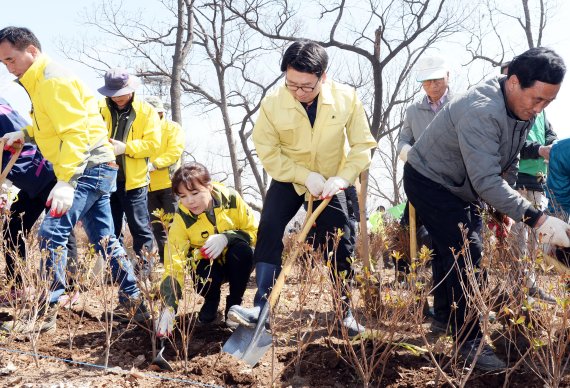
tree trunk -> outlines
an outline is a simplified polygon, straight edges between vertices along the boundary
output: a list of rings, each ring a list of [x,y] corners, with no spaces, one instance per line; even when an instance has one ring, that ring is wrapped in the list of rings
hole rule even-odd
[[[171,83],[170,88],[172,120],[182,125],[181,91],[182,89],[181,85],[182,73],[184,66],[185,60],[192,45],[193,37],[193,0],[178,0],[177,19],[177,25],[175,49],[173,57]],[[184,37],[186,31],[186,39]],[[185,19],[187,25],[185,26]]]

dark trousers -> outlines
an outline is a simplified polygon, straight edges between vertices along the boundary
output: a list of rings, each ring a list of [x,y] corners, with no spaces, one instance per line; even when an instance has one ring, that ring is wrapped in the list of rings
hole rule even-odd
[[[8,245],[6,253],[6,273],[8,281],[14,280],[15,285],[20,285],[22,282],[21,274],[16,273],[16,260],[18,256],[23,260],[27,259],[26,244],[25,239],[40,216],[43,212],[50,209],[45,205],[50,192],[57,182],[55,180],[46,186],[36,197],[32,198],[25,191],[20,190],[18,194],[18,199],[12,205],[10,210],[11,216],[7,228],[4,229],[4,238]],[[72,230],[69,236],[67,244],[68,268],[72,265],[76,265],[77,255],[77,249],[75,236]]]
[[[253,250],[249,244],[242,240],[236,240],[229,245],[225,254],[223,257],[215,260],[209,260],[203,259],[199,261],[196,270],[196,275],[200,278],[196,281],[198,293],[208,300],[220,300],[220,290],[222,285],[225,281],[229,281],[229,293],[226,303],[226,313],[231,305],[240,305],[247,286],[249,278],[253,269]]]
[[[167,240],[167,229],[158,221],[160,220],[151,213],[158,209],[163,209],[165,213],[175,213],[177,202],[171,188],[167,188],[162,190],[150,191],[148,193],[148,211],[150,216],[152,229],[157,245],[161,263],[164,263],[164,250]]]
[[[453,254],[452,248],[458,255],[464,247],[464,239],[458,224],[463,224],[468,231],[467,236],[469,240],[469,251],[474,267],[478,268],[480,263],[482,248],[481,242],[475,229],[477,221],[472,219],[471,206],[469,202],[464,201],[450,192],[441,185],[421,175],[407,163],[404,168],[404,187],[410,203],[414,205],[416,211],[432,238],[434,253],[432,265],[434,284],[441,282],[443,287],[440,291],[445,291],[446,304],[448,308],[446,312],[439,311],[435,313],[444,314],[436,317],[438,320],[450,322],[456,336],[460,336],[460,340],[465,339],[470,340],[481,335],[477,313],[472,312],[470,320],[466,322],[467,303],[462,286],[462,282],[469,288],[466,272],[466,263],[463,255],[458,256],[456,260]],[[451,303],[455,303],[457,307],[454,311],[451,307]],[[434,292],[434,298],[440,298],[439,294]],[[441,305],[438,300],[435,304]]]
[[[283,243],[282,239],[286,226],[304,203],[304,195],[298,195],[294,188],[292,183],[286,183],[273,180],[267,192],[258,229],[258,238],[254,255],[255,262],[262,262],[280,266],[282,262]],[[343,232],[336,251],[332,256],[334,266],[337,271],[346,271],[349,278],[352,274],[350,260],[354,251],[354,243],[351,235],[352,229],[349,223],[346,199],[343,191],[333,197],[331,201],[318,218],[309,238],[314,248],[325,247],[324,259],[328,260],[328,252],[332,252],[334,248],[334,239],[339,228]],[[315,201],[314,210],[319,205],[321,201]]]
[[[147,186],[126,191],[124,181],[117,181],[117,190],[111,194],[111,209],[113,220],[115,233],[119,239],[120,243],[124,246],[124,237],[122,232],[123,220],[124,215],[133,239],[133,248],[136,255],[146,262],[145,258],[144,251],[152,252],[153,242],[153,236],[151,231],[147,197],[148,191]]]
[[[430,249],[432,249],[432,243],[431,238],[420,218],[416,214],[416,237],[419,249],[422,245],[426,245]],[[410,263],[404,259],[397,260],[393,257],[393,261],[398,271],[406,274],[410,272]],[[399,224],[405,227],[409,227],[409,201],[407,201],[404,210],[402,217]]]

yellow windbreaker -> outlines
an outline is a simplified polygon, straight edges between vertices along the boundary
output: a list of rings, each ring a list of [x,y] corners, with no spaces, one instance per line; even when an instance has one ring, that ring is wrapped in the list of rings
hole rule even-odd
[[[179,202],[179,208],[170,227],[168,235],[168,250],[165,256],[163,280],[161,284],[161,294],[166,304],[172,306],[176,306],[184,281],[185,269],[192,257],[199,258],[199,250],[211,234],[223,233],[228,239],[228,246],[237,239],[242,240],[254,247],[256,240],[258,226],[251,209],[237,192],[218,183],[214,183],[212,194],[214,201],[214,211],[216,222],[216,227],[212,224],[205,213],[195,216]]]
[[[265,169],[272,178],[282,182],[292,182],[299,196],[306,192],[305,182],[310,172],[317,172],[325,177],[340,176],[353,184],[358,174],[369,166],[371,158],[370,150],[376,146],[376,142],[371,134],[364,109],[353,88],[328,80],[323,83],[318,99],[317,114],[313,128],[305,110],[299,101],[295,99],[284,85],[263,99],[261,106],[260,113],[253,130],[253,140],[259,157]],[[344,148],[348,141],[348,153]]]
[[[75,187],[85,168],[114,160],[113,149],[107,139],[107,131],[99,113],[96,98],[86,86],[76,77],[42,53],[19,80],[28,93],[32,103],[32,124],[24,129],[28,141],[33,140],[38,146],[45,158],[53,164],[55,174],[58,180],[68,182]]]
[[[149,185],[148,160],[160,148],[160,134],[161,124],[158,114],[151,105],[143,101],[139,101],[135,95],[132,104],[132,109],[134,113],[128,120],[123,139],[116,139],[115,134],[116,130],[115,126],[117,121],[116,112],[112,112],[109,108],[109,104],[110,98],[106,98],[101,105],[101,114],[107,125],[108,131],[108,137],[124,142],[126,146],[125,154],[117,156],[117,158],[124,158],[124,163],[126,182],[126,190],[131,190]]]
[[[156,169],[150,173],[150,180],[149,191],[155,191],[169,188],[172,186],[170,177],[173,170],[179,166],[180,158],[185,146],[185,139],[183,130],[178,123],[163,118],[161,121],[161,142],[159,151],[155,154],[151,155],[150,161]]]

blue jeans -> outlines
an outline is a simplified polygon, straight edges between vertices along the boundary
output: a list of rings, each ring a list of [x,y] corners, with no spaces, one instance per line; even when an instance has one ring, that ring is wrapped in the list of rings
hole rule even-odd
[[[65,290],[66,276],[67,251],[66,246],[69,234],[78,221],[82,220],[86,234],[98,253],[110,262],[113,280],[120,285],[119,300],[122,304],[129,298],[137,298],[141,294],[137,286],[132,266],[123,247],[115,237],[110,205],[110,196],[116,187],[117,168],[106,164],[101,164],[92,168],[86,169],[79,179],[76,187],[72,206],[66,214],[60,218],[52,217],[48,211],[39,231],[40,249],[50,251],[44,264],[46,269],[41,272],[46,276],[54,276],[49,297],[49,303],[56,303]]]
[[[111,210],[115,230],[121,244],[124,245],[122,232],[123,216],[125,216],[133,241],[133,248],[136,255],[140,258],[142,263],[147,267],[146,258],[143,251],[151,252],[153,247],[153,235],[151,230],[148,206],[148,186],[129,190],[125,190],[125,181],[117,181],[117,190],[111,196]]]

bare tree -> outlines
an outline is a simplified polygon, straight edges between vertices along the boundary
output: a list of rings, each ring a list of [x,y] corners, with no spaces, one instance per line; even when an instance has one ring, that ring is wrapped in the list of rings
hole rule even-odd
[[[412,67],[425,50],[445,38],[459,31],[461,23],[465,20],[467,8],[454,8],[448,4],[457,4],[453,0],[425,1],[409,1],[403,0],[381,1],[370,0],[366,3],[347,0],[332,2],[306,1],[302,3],[265,0],[225,0],[228,8],[251,28],[270,40],[290,42],[303,38],[314,40],[324,47],[338,49],[331,54],[338,54],[333,63],[337,70],[335,74],[340,80],[357,88],[364,103],[368,106],[369,122],[373,136],[377,140],[400,128],[400,107],[404,107],[414,98],[407,85]],[[393,170],[389,174],[394,180],[393,186],[399,189],[389,201],[393,204],[401,199],[396,169],[396,156],[393,152],[392,159],[381,163]],[[312,30],[303,26],[312,22],[319,27]]]
[[[157,86],[159,95],[169,94],[171,98],[170,104],[173,120],[182,125],[181,78],[193,40],[193,16],[194,0],[161,0],[163,11],[174,16],[176,20],[175,25],[145,20],[143,12],[129,12],[121,1],[106,0],[96,5],[92,10],[85,11],[83,16],[86,26],[93,28],[104,37],[103,41],[109,43],[102,48],[101,39],[91,42],[60,42],[60,49],[69,59],[85,64],[101,73],[105,72],[118,58],[124,66],[137,69],[137,74],[147,80],[149,84]],[[163,92],[163,85],[168,85],[168,93]]]
[[[496,68],[522,49],[519,35],[522,29],[527,49],[542,46],[544,33],[547,26],[547,22],[556,10],[557,6],[556,0],[517,0],[513,2],[499,2],[495,0],[486,0],[485,5],[475,13],[476,21],[475,25],[465,30],[469,38],[466,48],[471,57],[467,65],[477,60],[483,60]],[[496,42],[499,42],[498,48]]]
[[[268,43],[266,47],[240,19],[226,12],[224,1],[166,0],[157,1],[164,7],[155,9],[155,13],[164,14],[165,18],[146,17],[140,12],[130,13],[120,1],[106,0],[84,15],[87,26],[95,29],[107,44],[101,48],[101,40],[71,44],[64,42],[59,46],[68,58],[85,64],[101,73],[109,69],[111,63],[118,61],[124,66],[136,69],[137,74],[144,79],[146,88],[159,95],[170,95],[172,116],[175,121],[182,122],[182,107],[204,108],[203,112],[214,111],[221,120],[221,125],[227,145],[227,151],[219,155],[219,161],[229,157],[231,164],[231,173],[224,172],[220,174],[233,178],[233,185],[241,194],[247,194],[254,209],[260,209],[257,199],[264,197],[267,177],[258,167],[250,142],[252,118],[258,110],[261,99],[278,80],[280,75],[267,77],[259,72],[260,62],[266,59],[265,54],[272,56],[279,45]],[[243,180],[252,175],[256,185],[244,184]],[[225,170],[218,165],[213,168]],[[239,143],[235,140],[238,132]]]
[[[369,83],[363,80],[369,77],[372,85],[372,99],[370,115],[370,124],[373,135],[378,140],[388,132],[387,121],[394,107],[407,101],[400,98],[400,90],[408,79],[411,67],[425,50],[440,40],[458,31],[460,23],[466,17],[457,9],[453,10],[445,8],[446,0],[432,1],[415,1],[397,0],[381,2],[371,0],[365,5],[368,9],[364,12],[362,3],[343,0],[333,3],[309,2],[297,3],[276,1],[248,0],[244,1],[226,0],[229,9],[244,20],[248,26],[270,39],[291,42],[303,37],[312,39],[324,47],[335,47],[353,55],[350,59],[359,61],[360,75],[350,77],[359,80],[355,86],[369,87]],[[318,32],[307,33],[303,36],[299,34],[300,16],[306,21],[313,11],[317,11]],[[401,71],[393,78],[394,82],[389,88],[385,83],[385,71],[397,63]]]
[[[216,108],[221,116],[233,172],[234,188],[243,194],[243,177],[245,168],[249,166],[256,182],[260,194],[264,197],[265,181],[258,167],[248,143],[251,132],[245,130],[251,122],[251,118],[258,110],[261,99],[280,77],[275,77],[264,84],[256,71],[257,62],[269,48],[264,48],[248,29],[232,14],[227,12],[224,1],[214,0],[197,7],[195,18],[196,28],[195,45],[201,49],[200,53],[196,52],[197,58],[209,62],[215,76],[215,84],[208,79],[197,79],[188,72],[182,84],[183,90],[199,97],[197,102],[203,104],[206,109]],[[239,136],[243,153],[236,146],[234,130],[239,125]],[[239,117],[236,123],[232,117]],[[258,210],[259,206],[252,204]]]

